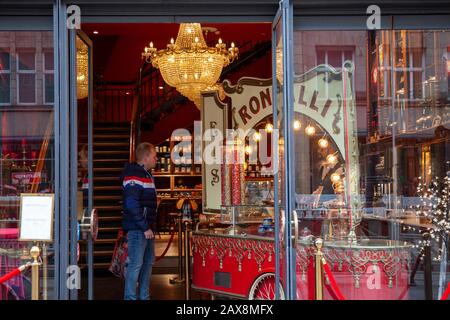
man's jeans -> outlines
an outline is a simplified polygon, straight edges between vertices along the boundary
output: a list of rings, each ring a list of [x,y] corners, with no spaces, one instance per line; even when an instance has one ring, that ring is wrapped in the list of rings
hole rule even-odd
[[[150,278],[154,261],[154,239],[146,239],[143,231],[132,230],[128,232],[127,236],[128,238],[128,265],[125,277],[125,287],[124,300],[149,300],[150,296],[149,292]],[[137,283],[139,283],[138,294],[138,298],[136,294]]]

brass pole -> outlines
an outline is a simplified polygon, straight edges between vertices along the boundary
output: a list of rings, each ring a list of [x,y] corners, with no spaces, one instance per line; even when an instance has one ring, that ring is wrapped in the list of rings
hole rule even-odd
[[[43,262],[42,260],[43,267],[42,265],[43,273],[43,300],[47,300],[48,295],[47,288],[48,271],[47,264],[47,248],[45,243],[43,243],[42,246],[42,252]]]
[[[316,253],[315,251],[315,299],[318,300],[323,300],[323,278],[322,257],[323,255],[321,250],[323,245],[323,241],[320,237],[315,240]]]
[[[169,283],[172,284],[176,284],[184,282],[183,273],[183,225],[181,215],[180,213],[176,218],[178,229],[178,276],[174,278],[169,279]]]
[[[185,296],[186,300],[190,300],[190,252],[189,225],[190,225],[189,221],[185,221],[184,223],[185,229],[184,239],[185,267]]]
[[[34,300],[39,300],[39,265],[38,258],[40,254],[40,250],[38,246],[33,246],[30,250],[30,255],[33,259],[33,262],[31,263],[32,275],[31,273],[32,281],[31,299]]]

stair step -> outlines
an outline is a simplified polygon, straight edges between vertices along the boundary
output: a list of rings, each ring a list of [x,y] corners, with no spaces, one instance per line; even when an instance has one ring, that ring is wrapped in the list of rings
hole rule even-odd
[[[99,155],[129,155],[129,150],[94,150],[94,155],[98,154]]]
[[[108,205],[104,206],[95,206],[95,208],[99,211],[118,211],[122,210],[122,206],[118,205],[113,205],[107,206]]]
[[[105,263],[94,263],[94,269],[108,269],[110,267],[110,263],[103,262]],[[79,264],[80,268],[87,268],[87,264]]]
[[[94,148],[95,146],[108,147],[129,147],[129,142],[94,142]]]
[[[122,227],[118,226],[116,227],[99,227],[98,230],[100,232],[116,232]]]
[[[97,191],[104,191],[119,190],[121,191],[122,190],[122,186],[118,185],[119,186],[96,186],[93,188]]]
[[[98,219],[100,221],[120,221],[122,220],[122,216],[120,215],[121,216],[117,215],[119,216],[99,216]]]
[[[111,168],[105,167],[107,168],[103,167],[98,167],[100,168],[93,168],[94,172],[120,172],[124,169],[120,167],[109,167]]]
[[[97,200],[122,200],[122,196],[118,195],[99,195],[97,196],[98,195],[94,196],[94,201]]]
[[[113,238],[107,238],[103,239],[99,239],[95,240],[94,245],[98,243],[99,244],[115,244],[115,243],[117,239]],[[78,242],[85,244],[83,243],[87,243],[87,241],[85,240],[81,240]]]
[[[114,251],[112,250],[103,250],[99,251],[94,251],[93,254],[95,256],[112,256],[112,255]],[[81,251],[81,255],[84,256],[88,255],[87,254],[87,251]]]
[[[119,177],[117,176],[94,176],[94,182],[97,181],[114,181],[114,183],[118,183],[119,179]],[[94,188],[95,190],[95,186],[94,184]]]
[[[129,160],[129,158],[116,158],[112,159],[94,159],[93,161],[95,166],[95,163],[100,163],[111,162],[115,162],[119,163],[128,162]]]
[[[116,140],[121,139],[125,140],[130,139],[130,135],[128,134],[112,134],[101,133],[97,134],[94,134],[94,141],[98,139],[112,139]],[[112,131],[114,131],[113,129]]]

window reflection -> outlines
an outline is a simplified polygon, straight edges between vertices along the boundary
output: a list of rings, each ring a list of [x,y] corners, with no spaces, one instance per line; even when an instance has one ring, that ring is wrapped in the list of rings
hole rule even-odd
[[[18,241],[19,213],[19,198],[21,193],[54,193],[54,116],[52,104],[54,100],[53,68],[53,32],[20,31],[2,32],[0,34],[0,224],[0,276],[30,261],[29,250],[33,243]],[[31,299],[30,272],[26,272],[0,286],[0,300],[11,299]],[[39,245],[44,251],[42,258],[49,271],[53,265],[53,246]],[[51,297],[52,291],[41,292],[44,297]],[[51,281],[50,274],[44,275],[46,284]]]

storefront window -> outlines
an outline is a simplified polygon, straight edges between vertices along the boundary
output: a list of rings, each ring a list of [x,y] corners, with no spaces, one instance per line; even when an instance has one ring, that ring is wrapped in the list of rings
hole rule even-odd
[[[19,241],[19,202],[21,193],[54,193],[55,176],[54,171],[54,108],[48,103],[53,103],[53,33],[42,31],[0,31],[0,274],[4,275],[31,260],[29,250],[34,243]],[[0,285],[0,300],[31,299],[31,273],[28,269],[16,277]],[[52,285],[54,260],[53,243],[37,243],[42,251],[42,260],[40,298],[49,299],[53,297]]]
[[[300,238],[310,235],[319,236],[324,239],[324,254],[342,292],[349,299],[411,299],[436,298],[446,283],[438,278],[447,272],[448,212],[448,200],[450,169],[450,106],[448,54],[450,46],[450,32],[445,30],[425,31],[414,30],[378,31],[305,31],[295,30],[294,35],[294,105],[297,123],[295,127],[296,207],[299,217]],[[302,298],[302,290],[307,284],[297,279],[298,298]],[[430,280],[433,284],[431,290],[426,288]],[[325,298],[333,298],[325,292]],[[296,262],[301,267],[301,258]]]

